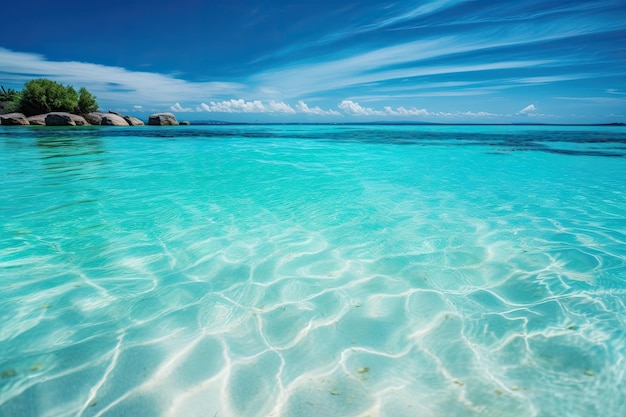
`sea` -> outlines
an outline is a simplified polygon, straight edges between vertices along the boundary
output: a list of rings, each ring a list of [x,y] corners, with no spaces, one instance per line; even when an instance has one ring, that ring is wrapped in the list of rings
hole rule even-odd
[[[194,125],[170,127],[0,127],[0,417],[479,417],[622,417],[626,409],[626,127],[618,126],[282,125]]]

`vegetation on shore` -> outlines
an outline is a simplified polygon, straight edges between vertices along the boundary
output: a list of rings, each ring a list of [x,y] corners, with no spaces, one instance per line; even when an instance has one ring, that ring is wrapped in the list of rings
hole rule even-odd
[[[40,78],[26,82],[24,90],[18,91],[8,88],[0,87],[0,114],[16,112],[22,113],[27,116],[30,116],[52,112],[67,112],[77,114],[82,114],[97,111],[99,107],[95,97],[84,87],[80,88],[78,92],[70,85],[65,86],[49,79]]]

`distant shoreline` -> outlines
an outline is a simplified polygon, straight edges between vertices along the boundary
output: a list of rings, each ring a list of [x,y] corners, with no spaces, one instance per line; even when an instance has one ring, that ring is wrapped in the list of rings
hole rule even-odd
[[[311,125],[330,126],[334,125],[347,126],[383,126],[387,125],[396,126],[484,126],[577,126],[581,126],[598,127],[602,126],[613,127],[626,127],[626,123],[583,123],[579,124],[571,123],[558,124],[554,123],[440,123],[418,122],[385,122],[381,121],[375,122],[238,122],[216,121],[203,121],[192,121],[192,125],[196,126],[227,125]]]

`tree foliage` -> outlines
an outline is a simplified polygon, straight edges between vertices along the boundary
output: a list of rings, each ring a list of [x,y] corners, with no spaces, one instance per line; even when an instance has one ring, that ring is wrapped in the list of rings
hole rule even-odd
[[[85,87],[81,87],[79,91],[78,104],[76,110],[75,108],[75,113],[86,113],[93,112],[97,111],[99,107],[96,101],[96,97],[91,94]]]
[[[3,86],[0,92],[0,111],[7,112],[17,111],[23,113],[28,116],[58,111],[58,112],[85,113],[96,111],[98,110],[98,105],[95,98],[86,88],[82,87],[78,92],[70,85],[65,86],[52,80],[42,78],[29,81],[25,84],[25,88],[20,92],[11,89],[5,90]]]
[[[58,111],[59,112],[68,112],[78,114],[82,114],[97,111],[99,107],[95,97],[84,87],[80,88],[78,92],[71,86],[64,86],[54,81],[42,78],[29,81],[25,84],[24,90],[18,91],[11,89],[5,89],[4,86],[0,86],[0,114],[15,112],[20,112],[28,116]]]
[[[72,112],[78,105],[78,95],[75,89],[70,86],[65,86],[49,79],[35,79],[25,83],[25,88],[22,92],[21,107],[22,112],[28,116],[56,111],[65,112]]]
[[[21,92],[12,89],[10,88],[5,90],[4,86],[0,86],[0,114],[16,112],[20,110]]]

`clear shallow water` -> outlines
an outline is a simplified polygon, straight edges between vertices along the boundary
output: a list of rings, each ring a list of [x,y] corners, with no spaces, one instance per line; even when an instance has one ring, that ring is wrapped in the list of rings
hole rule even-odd
[[[626,406],[626,130],[608,127],[302,126],[195,126],[171,128],[0,128],[0,416],[620,416]]]

